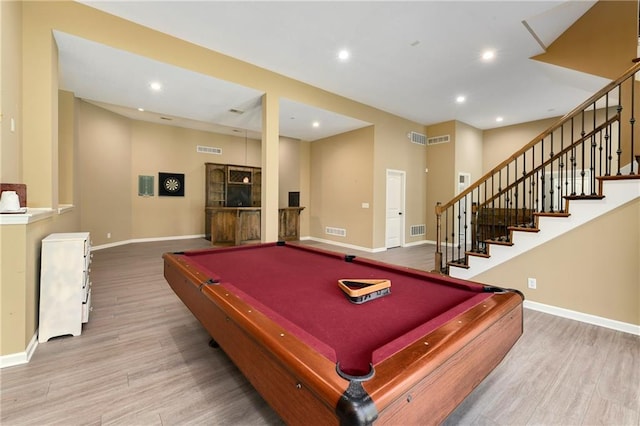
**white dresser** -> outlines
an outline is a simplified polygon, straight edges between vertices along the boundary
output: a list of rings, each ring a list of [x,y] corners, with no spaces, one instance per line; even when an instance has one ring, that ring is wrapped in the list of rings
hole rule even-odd
[[[82,330],[82,323],[88,322],[89,314],[91,307],[91,284],[89,276],[91,259],[90,248],[90,236],[88,232],[78,233],[53,233],[42,240],[40,292],[39,327],[39,343],[46,342],[52,337],[70,334],[74,336],[80,335]]]

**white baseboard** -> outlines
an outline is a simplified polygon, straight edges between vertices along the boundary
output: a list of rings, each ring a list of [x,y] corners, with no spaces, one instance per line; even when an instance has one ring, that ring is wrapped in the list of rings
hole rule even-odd
[[[197,235],[169,236],[170,237],[156,237],[148,238],[132,239],[115,242],[91,247],[92,251],[104,249],[134,243],[139,243],[152,242],[173,240],[192,239],[199,238],[203,238],[206,236],[203,234],[199,234]]]
[[[23,364],[28,363],[33,355],[38,344],[38,333],[37,329],[35,333],[32,337],[25,351],[19,353],[11,354],[0,356],[0,369],[4,368]]]
[[[435,241],[427,240],[421,240],[417,241],[408,243],[406,243],[401,247],[410,247],[422,245],[426,244],[430,244],[435,245],[436,243]]]
[[[636,335],[640,335],[640,325],[631,324],[593,315],[575,311],[535,302],[524,300],[523,307],[533,310],[573,320],[623,332]]]
[[[337,242],[337,241],[321,239],[321,238],[306,236],[308,237],[301,237],[300,240],[309,240],[328,244],[337,246],[366,252],[370,253],[374,253],[383,252],[387,250],[386,248],[370,248],[349,244]]]

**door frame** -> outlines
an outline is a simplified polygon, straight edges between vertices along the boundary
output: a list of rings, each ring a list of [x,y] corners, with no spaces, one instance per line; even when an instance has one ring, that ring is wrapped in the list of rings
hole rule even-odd
[[[400,247],[404,247],[405,243],[406,219],[406,173],[404,170],[386,169],[385,180],[385,248],[388,248],[388,228],[387,215],[389,199],[388,194],[388,188],[389,176],[394,175],[400,177],[401,187],[400,189],[401,203],[400,209],[402,213],[400,220]]]

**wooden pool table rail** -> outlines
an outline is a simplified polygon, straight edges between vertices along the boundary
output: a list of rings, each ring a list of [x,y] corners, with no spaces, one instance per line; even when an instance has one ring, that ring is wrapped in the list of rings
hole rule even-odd
[[[351,395],[345,395],[350,383],[335,373],[335,363],[312,349],[298,338],[230,292],[221,284],[211,284],[207,276],[176,255],[165,254],[165,277],[174,291],[273,409],[289,424],[309,424],[316,420],[320,424],[384,424],[439,423],[493,370],[522,333],[522,297],[514,293],[497,294],[413,343],[403,350],[375,365],[375,376],[361,385],[366,392],[364,400],[352,399]]]

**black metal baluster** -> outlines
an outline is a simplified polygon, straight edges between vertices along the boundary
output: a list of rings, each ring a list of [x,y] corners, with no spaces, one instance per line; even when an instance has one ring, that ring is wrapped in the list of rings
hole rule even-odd
[[[540,194],[542,198],[541,203],[541,211],[544,212],[546,211],[546,189],[545,174],[545,170],[543,166],[540,170],[540,176],[541,194]],[[541,148],[541,152],[540,157],[541,161],[540,164],[544,164],[544,138],[540,142]]]
[[[617,108],[617,112],[619,117],[618,120],[618,144],[616,152],[617,158],[617,171],[616,175],[621,175],[621,156],[622,152],[621,148],[622,132],[621,117],[621,113],[623,109],[622,102],[622,84],[618,84],[618,90],[619,102]]]
[[[462,215],[462,207],[461,200],[463,199],[459,199],[457,205],[457,232],[454,231],[454,234],[457,234],[457,238],[454,238],[454,241],[457,241],[457,247],[456,262],[460,264],[461,254],[461,240],[460,236],[462,227],[461,225]]]
[[[527,204],[531,207],[531,200],[527,198],[528,190],[526,180],[526,150],[523,154],[522,161],[522,202],[523,218],[526,214],[526,208]]]
[[[591,142],[590,157],[591,155],[590,164],[590,176],[589,180],[590,192],[591,196],[595,195],[595,181],[596,177],[595,174],[596,166],[595,162],[596,158],[596,147],[597,147],[595,130],[596,128],[596,104],[594,101],[593,106],[593,126],[591,138]]]
[[[582,155],[581,164],[581,169],[580,173],[581,177],[581,195],[583,196],[585,195],[584,190],[585,165],[585,142],[584,137],[586,133],[585,130],[585,115],[584,110],[581,113],[581,151]]]
[[[559,203],[560,201],[559,210],[561,212],[565,212],[564,196],[566,193],[566,186],[564,189],[562,184],[563,180],[563,175],[566,183],[566,173],[565,169],[566,153],[564,153],[564,122],[560,128],[560,150],[561,154],[559,158],[559,174],[558,179]]]
[[[631,166],[630,171],[630,175],[635,175],[634,169],[635,139],[634,141],[635,131],[634,133],[635,117],[635,74],[629,79],[631,88],[631,116],[629,121],[630,123],[630,162]]]
[[[611,132],[611,124],[608,124],[605,129],[605,157],[606,161],[605,168],[605,176],[610,176],[611,172],[612,153],[610,136]],[[607,123],[609,122],[609,91],[605,97],[605,119]]]
[[[464,242],[463,249],[464,247],[463,254],[464,258],[466,258],[466,252],[468,248],[467,232],[468,232],[468,194],[464,196],[464,200],[463,204],[464,208],[463,220],[464,226]]]
[[[550,161],[550,184],[549,182],[550,190],[550,211],[552,214],[555,210],[554,205],[554,193],[555,193],[554,189],[553,166],[553,161]],[[553,131],[550,135],[550,148],[549,159],[552,160],[554,155],[554,136]]]
[[[577,166],[576,156],[575,139],[574,132],[575,126],[574,119],[572,116],[571,121],[571,141],[572,145],[570,162],[571,160],[571,195],[574,196],[576,195],[576,164]]]

